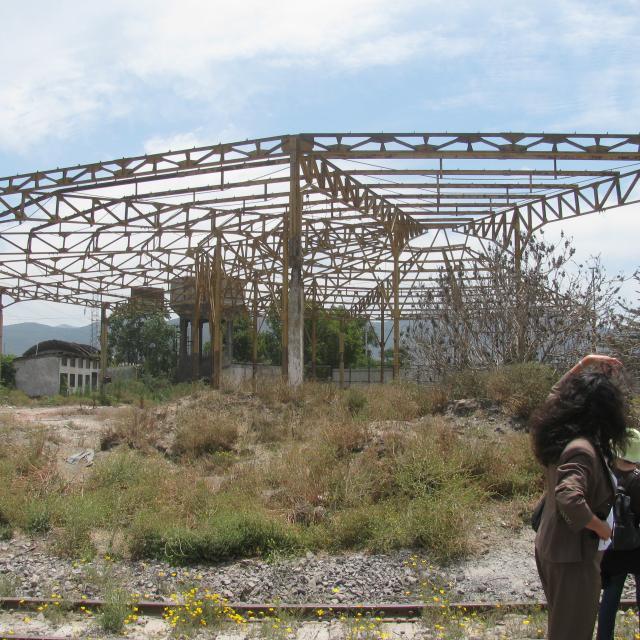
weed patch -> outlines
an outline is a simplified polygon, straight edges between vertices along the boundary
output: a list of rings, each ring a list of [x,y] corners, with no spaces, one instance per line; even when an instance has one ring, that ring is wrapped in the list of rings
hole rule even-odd
[[[173,447],[173,453],[177,456],[184,456],[192,459],[207,454],[211,454],[222,451],[230,451],[234,449],[238,440],[239,432],[239,427],[236,417],[223,412],[213,413],[205,407],[193,406],[180,411],[176,418],[178,426]]]
[[[259,513],[220,512],[208,521],[193,530],[182,527],[175,527],[169,530],[151,527],[141,527],[132,533],[131,551],[133,558],[153,558],[186,563],[206,562],[215,563],[236,558],[263,556],[274,550],[285,552],[290,552],[297,546],[295,533],[276,520]]]
[[[111,588],[105,593],[104,603],[99,612],[97,619],[101,629],[107,633],[117,634],[121,632],[130,613],[131,607],[129,596],[123,589],[117,588]]]

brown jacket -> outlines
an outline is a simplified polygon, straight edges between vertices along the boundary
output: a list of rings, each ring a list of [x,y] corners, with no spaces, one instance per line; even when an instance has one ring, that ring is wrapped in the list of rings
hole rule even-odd
[[[539,529],[536,536],[535,545],[540,558],[549,562],[559,563],[589,561],[598,550],[598,538],[596,534],[585,527],[594,514],[603,519],[607,517],[614,500],[614,488],[603,458],[590,441],[584,438],[577,438],[568,443],[562,452],[557,465],[549,465],[546,469],[546,500]]]

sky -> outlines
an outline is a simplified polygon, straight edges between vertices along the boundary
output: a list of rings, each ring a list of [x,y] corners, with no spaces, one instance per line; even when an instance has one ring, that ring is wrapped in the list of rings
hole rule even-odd
[[[318,2],[290,0],[228,2],[216,0],[111,0],[107,3],[66,0],[24,0],[2,3],[3,36],[0,40],[0,176],[22,172],[173,149],[296,132],[373,131],[532,131],[633,133],[640,131],[640,0],[620,0],[615,3],[560,0],[515,3],[511,1],[347,0]],[[562,223],[563,230],[574,238],[580,261],[599,253],[610,272],[632,272],[640,264],[634,244],[640,230],[640,207],[628,208]],[[90,312],[67,305],[22,302],[5,309],[5,323],[41,321],[53,324],[87,324]],[[559,234],[562,224],[550,225],[548,235]]]

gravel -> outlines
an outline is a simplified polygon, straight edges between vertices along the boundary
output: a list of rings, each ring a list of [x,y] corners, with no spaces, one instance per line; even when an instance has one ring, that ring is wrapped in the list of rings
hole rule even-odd
[[[336,556],[309,553],[301,557],[266,560],[248,559],[212,566],[174,566],[165,562],[134,562],[99,558],[87,563],[72,562],[48,554],[42,543],[22,537],[0,544],[0,576],[11,577],[17,584],[17,593],[27,596],[44,597],[56,592],[70,598],[101,597],[107,584],[115,584],[149,599],[169,598],[171,594],[199,585],[237,602],[334,603],[413,603],[429,599],[443,587],[450,601],[517,601],[542,599],[542,595],[533,560],[533,533],[524,528],[519,532],[508,531],[473,557],[449,566],[440,566],[425,554],[400,551],[387,554],[352,553]]]

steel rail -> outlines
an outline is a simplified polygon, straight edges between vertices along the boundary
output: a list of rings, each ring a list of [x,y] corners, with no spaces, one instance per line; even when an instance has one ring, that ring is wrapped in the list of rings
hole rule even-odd
[[[416,618],[427,612],[445,609],[458,611],[481,612],[505,611],[510,612],[546,610],[547,604],[541,601],[521,601],[493,602],[461,601],[449,603],[389,603],[371,604],[319,603],[265,603],[225,602],[223,605],[242,615],[262,615],[267,616],[276,612],[281,612],[316,618],[327,618],[343,615],[374,615],[384,618]],[[99,609],[105,605],[105,601],[98,599],[63,600],[57,599],[13,596],[0,598],[0,609],[11,610],[33,610],[45,605],[61,606],[64,610],[75,611],[85,609]],[[182,603],[171,600],[161,601],[142,600],[130,603],[142,615],[161,615],[168,609],[180,607]],[[625,610],[636,606],[636,601],[632,599],[622,599],[619,608]]]

